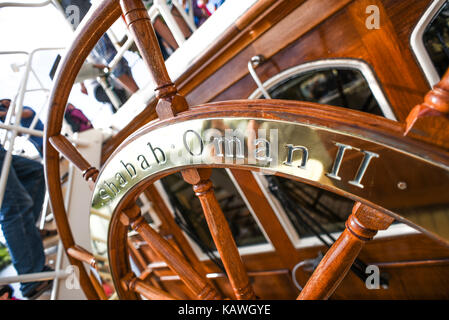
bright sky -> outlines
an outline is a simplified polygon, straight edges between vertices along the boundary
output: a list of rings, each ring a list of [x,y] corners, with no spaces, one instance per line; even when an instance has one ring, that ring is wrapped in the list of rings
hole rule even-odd
[[[73,32],[63,15],[55,6],[50,4],[43,7],[29,8],[6,7],[0,9],[0,51],[25,51],[30,52],[38,48],[53,48],[70,46],[73,38]],[[13,99],[17,93],[21,79],[25,70],[27,56],[22,54],[6,55],[0,54],[0,99],[5,98]],[[109,126],[112,113],[108,104],[99,103],[94,97],[88,80],[85,83],[89,92],[88,96],[81,93],[79,84],[75,84],[69,101],[84,112],[96,128]],[[52,83],[49,74],[58,53],[64,56],[64,51],[46,51],[35,54],[32,66],[45,88],[51,89]],[[133,75],[140,88],[144,87],[149,81],[149,75],[145,66],[136,53],[126,52],[125,57],[132,68]],[[40,115],[40,119],[45,123],[46,115],[46,105],[48,93],[38,92],[30,92],[25,95],[24,104],[31,107]],[[124,32],[124,23],[119,20],[112,28],[120,38]],[[45,0],[0,0],[0,4],[8,2],[33,3],[41,2]],[[31,75],[28,84],[28,89],[34,89],[40,86],[33,75]],[[208,6],[211,12],[214,12],[213,5],[220,0],[210,0]],[[25,149],[28,151],[33,149],[32,146]]]
[[[52,5],[38,8],[0,8],[0,51],[25,51],[30,52],[36,48],[65,47],[69,46],[72,40],[73,32],[61,13]],[[13,98],[17,92],[25,67],[21,67],[19,72],[13,72],[12,65],[24,65],[27,59],[26,55],[0,55],[0,98]],[[79,85],[75,85],[69,101],[82,110],[96,127],[107,127],[108,120],[111,113],[109,105],[97,102],[92,94],[88,96],[81,94]],[[44,86],[50,89],[52,84],[49,74],[58,52],[54,51],[36,53],[32,65]],[[24,104],[30,106],[38,112],[42,109],[40,118],[45,121],[46,115],[45,105],[46,99],[46,94],[38,92],[26,94]],[[143,86],[148,81],[146,73],[138,72],[141,62],[136,54],[128,52],[124,55],[132,67],[135,79],[139,86]],[[32,75],[28,85],[28,89],[39,88],[38,83]],[[36,3],[38,0],[21,0],[22,3]],[[11,0],[3,1],[0,4]]]
[[[69,26],[65,24],[62,16],[51,6],[47,6],[43,8],[0,8],[0,17],[0,51],[25,51],[29,52],[35,48],[44,47],[65,47],[71,36],[71,32]],[[17,91],[24,68],[19,69],[21,72],[14,73],[10,64],[23,65],[26,61],[26,56],[22,55],[0,55],[0,97],[9,97],[13,98]],[[33,66],[39,75],[43,75],[48,74],[50,68],[57,53],[39,53],[36,57],[35,62]],[[26,103],[34,107],[38,108],[39,103],[44,103],[37,98],[42,94],[29,94],[26,98]],[[41,76],[41,80],[45,86],[50,86],[51,82],[49,76]],[[28,88],[34,88],[38,87],[37,82],[32,78]]]

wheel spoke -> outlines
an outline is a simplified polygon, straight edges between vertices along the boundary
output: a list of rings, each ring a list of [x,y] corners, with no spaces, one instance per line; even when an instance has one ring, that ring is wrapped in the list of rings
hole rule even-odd
[[[134,262],[138,268],[141,273],[144,272],[147,268],[147,263],[140,252],[139,251],[135,246],[131,239],[129,238],[127,239],[128,249],[130,254]]]
[[[87,263],[93,267],[94,268],[96,268],[96,260],[93,254],[92,254],[85,249],[77,245],[71,247],[67,250],[67,254],[76,259],[83,262]]]
[[[168,74],[163,56],[161,51],[148,13],[141,0],[121,0],[120,3],[127,25],[133,36],[140,53],[150,71],[153,81],[156,85],[155,91],[158,102],[156,106],[156,111],[160,119],[164,119],[172,117],[178,112],[188,109],[188,105],[184,97],[177,94],[177,89],[175,85],[171,80]]]
[[[143,256],[135,246],[129,237],[127,241],[128,243],[128,249],[131,256],[138,268],[140,272],[139,279],[143,281],[149,281],[155,287],[159,289],[163,289],[162,288],[159,282],[159,278],[154,272],[153,267],[149,266]]]
[[[186,257],[195,269],[201,274],[206,275],[206,272],[203,265],[200,261],[190,245],[179,227],[176,223],[168,208],[165,204],[164,201],[153,183],[144,191],[147,196],[152,203],[155,210],[158,216],[162,223],[173,236],[177,244]]]
[[[121,0],[120,3],[127,25],[133,36],[140,53],[148,68],[150,69],[153,80],[156,85],[157,89],[172,90],[176,93],[176,89],[171,81],[165,66],[165,63],[148,13],[141,0]]]
[[[443,76],[439,83],[436,84],[433,89],[428,92],[424,98],[424,102],[415,106],[410,112],[405,121],[404,135],[407,135],[414,125],[418,119],[427,116],[435,116],[444,117],[449,119],[449,68]]]
[[[211,169],[189,169],[181,172],[185,181],[193,185],[193,188],[201,203],[206,220],[213,239],[219,253],[237,299],[256,299],[255,294],[251,285],[245,268],[240,256],[234,239],[228,224],[215,196],[210,178],[211,173]]]
[[[146,298],[150,300],[177,300],[177,298],[166,292],[147,283],[143,281],[136,277],[134,277],[130,280],[124,279],[122,281],[129,291],[131,290],[140,294]]]
[[[133,229],[139,233],[143,239],[147,242],[149,246],[161,256],[170,268],[179,275],[182,280],[199,299],[221,299],[220,295],[205,277],[199,274],[179,252],[172,246],[150,226],[141,215],[139,206],[135,205],[123,211],[120,219],[124,225],[130,225]]]
[[[351,214],[346,223],[346,227],[344,231],[328,251],[321,261],[304,288],[299,295],[298,299],[310,300],[315,299],[325,299],[329,298],[346,275],[365,243],[373,238],[376,234],[378,230],[384,230],[388,228],[394,220],[392,217],[360,203],[356,203]]]
[[[98,295],[98,296],[100,299],[101,300],[108,300],[108,298],[105,292],[103,287],[94,274],[91,269],[88,275],[94,289]]]
[[[263,228],[276,250],[276,252],[286,267],[292,270],[297,263],[301,260],[301,257],[283,228],[274,211],[258,184],[252,173],[248,171],[242,170],[230,169],[232,174],[247,200],[252,209],[257,215],[257,217]]]
[[[48,138],[53,147],[82,172],[83,177],[86,181],[91,180],[95,182],[99,172],[95,167],[91,166],[87,160],[83,157],[73,145],[64,135],[59,135]]]

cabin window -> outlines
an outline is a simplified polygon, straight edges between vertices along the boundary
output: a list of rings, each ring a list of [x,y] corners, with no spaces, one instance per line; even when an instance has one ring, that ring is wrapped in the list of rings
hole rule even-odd
[[[271,97],[277,99],[300,100],[345,107],[395,119],[394,115],[370,68],[361,61],[349,59],[331,59],[295,67],[269,80],[266,87]],[[265,189],[267,196],[279,204],[279,210],[284,212],[278,216],[284,219],[286,230],[293,240],[323,234],[324,229],[329,233],[343,231],[344,223],[351,211],[354,202],[337,195],[296,181],[270,176],[261,184]],[[248,247],[250,253],[255,245],[269,245],[264,233],[225,170],[214,170],[211,179],[214,184],[216,196],[228,222],[238,247]],[[180,174],[174,174],[160,180],[176,213],[175,219],[187,235],[209,258],[214,255],[215,247],[206,223],[199,199],[195,196],[191,185],[184,182]],[[290,201],[301,208],[301,213],[288,211],[287,204],[277,200],[276,196],[270,190],[270,185],[278,184]],[[249,98],[261,98],[261,92],[256,92]],[[261,177],[255,177],[259,179],[266,179]]]
[[[272,99],[298,100],[349,108],[382,116],[383,112],[373,95],[367,82],[359,70],[336,68],[326,68],[293,74],[285,79],[271,86],[267,91]],[[278,200],[279,204],[300,238],[318,236],[327,239],[323,234],[343,231],[345,222],[352,210],[353,201],[330,192],[296,181],[279,177],[268,177],[268,188],[273,197]]]
[[[311,71],[295,75],[273,86],[268,90],[270,95],[274,99],[280,99],[306,101],[349,108],[378,115],[384,115],[372,93],[367,82],[358,70],[330,68],[322,70]]]
[[[266,81],[263,86],[272,99],[279,99],[305,101],[347,108],[389,118],[395,120],[395,117],[371,69],[363,61],[348,59],[329,59],[302,64],[287,70]],[[275,203],[278,216],[283,217],[296,233],[292,238],[305,238],[314,236],[319,240],[331,244],[333,240],[324,234],[344,231],[344,224],[352,210],[354,202],[346,198],[319,188],[300,182],[275,176],[257,177],[255,178],[266,180],[262,183]],[[262,92],[259,88],[249,98],[263,98]]]
[[[376,77],[370,67],[362,61],[353,59],[326,59],[305,63],[286,70],[265,81],[263,85],[272,99],[279,99],[305,101],[348,108],[381,116],[394,120],[397,120],[378,82]],[[249,99],[255,99],[264,98],[261,90],[257,88],[249,97]]]
[[[174,174],[160,180],[163,186],[168,195],[170,203],[175,211],[175,219],[178,224],[190,238],[204,253],[209,254],[216,250],[215,246],[208,228],[199,199],[195,195],[191,185],[183,181],[181,174]],[[242,247],[268,243],[257,222],[250,212],[244,201],[225,170],[213,170],[211,180],[213,182],[215,195],[225,216],[238,247]]]
[[[410,42],[411,47],[422,70],[431,86],[436,84],[449,66],[449,1],[445,0],[434,0],[429,6],[420,18],[411,35]]]
[[[442,77],[449,66],[449,3],[447,0],[425,29],[423,36],[423,42],[426,50],[439,76]]]

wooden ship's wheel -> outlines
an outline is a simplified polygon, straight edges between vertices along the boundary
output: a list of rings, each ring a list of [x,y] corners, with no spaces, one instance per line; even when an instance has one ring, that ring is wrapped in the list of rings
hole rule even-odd
[[[76,245],[65,213],[60,181],[59,160],[61,155],[77,167],[94,190],[91,208],[102,216],[100,223],[93,217],[90,222],[103,224],[107,231],[107,250],[108,268],[118,297],[122,299],[138,299],[141,295],[150,299],[176,299],[177,296],[134,274],[129,263],[128,235],[131,230],[138,233],[178,276],[189,290],[188,296],[194,299],[255,299],[258,294],[253,288],[230,229],[216,198],[210,177],[213,168],[226,168],[242,173],[256,171],[303,182],[356,201],[343,233],[327,252],[299,295],[297,299],[328,299],[346,275],[364,244],[375,236],[378,231],[387,229],[395,220],[408,224],[443,242],[448,241],[429,225],[420,225],[417,216],[431,212],[436,205],[447,206],[449,199],[449,155],[446,151],[405,135],[424,109],[447,114],[449,101],[446,78],[426,97],[426,101],[410,116],[407,125],[359,112],[320,104],[277,100],[245,100],[221,102],[192,107],[179,95],[166,70],[147,11],[140,0],[108,0],[101,3],[82,26],[59,71],[50,100],[50,107],[46,130],[45,158],[47,185],[62,242],[72,264],[79,267],[82,287],[88,299],[107,298],[96,278],[84,268],[83,261],[95,266],[94,255]],[[82,64],[100,37],[122,14],[157,85],[156,94],[158,101],[155,111],[158,118],[132,134],[109,157],[100,171],[90,165],[69,141],[60,133],[65,106],[76,76]],[[184,180],[191,185],[202,206],[209,229],[233,291],[226,296],[206,277],[204,267],[192,251],[181,245],[180,251],[150,226],[142,215],[136,201],[142,192],[154,189],[153,182],[180,171]],[[410,178],[410,172],[415,172],[417,176]]]

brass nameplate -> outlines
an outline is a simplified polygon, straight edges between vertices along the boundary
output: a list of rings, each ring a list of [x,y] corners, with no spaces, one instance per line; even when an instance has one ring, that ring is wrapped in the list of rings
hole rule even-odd
[[[178,171],[189,166],[208,165],[216,167],[245,168],[265,174],[276,174],[300,180],[338,193],[349,198],[376,205],[405,223],[411,222],[449,241],[448,228],[441,228],[435,219],[449,219],[449,168],[442,164],[433,162],[418,155],[358,136],[313,125],[262,119],[230,118],[188,120],[150,130],[143,130],[135,134],[120,150],[112,156],[98,177],[92,200],[92,212],[90,222],[92,238],[98,251],[105,252],[110,220],[115,209],[124,196],[137,190],[138,186],[168,171]]]
[[[257,168],[268,174],[281,174],[293,176],[316,185],[323,186],[364,199],[399,214],[402,209],[413,207],[419,202],[423,205],[449,202],[449,190],[443,187],[448,184],[449,170],[440,164],[433,163],[409,153],[358,137],[318,127],[285,122],[253,119],[214,119],[192,120],[160,128],[139,137],[129,143],[110,160],[98,178],[91,207],[98,209],[115,207],[119,200],[137,184],[157,173],[175,168],[202,164],[226,167],[244,167]],[[432,200],[414,200],[410,202],[417,194],[433,193]],[[441,190],[435,195],[435,189]]]
[[[95,254],[106,256],[109,224],[115,210],[125,195],[135,192],[138,186],[168,171],[178,171],[189,166],[208,165],[216,167],[245,168],[265,174],[276,174],[300,180],[338,193],[354,200],[368,202],[384,209],[401,221],[424,229],[445,240],[449,240],[448,228],[444,227],[449,219],[449,168],[443,164],[434,162],[412,153],[358,136],[307,124],[252,118],[233,118],[188,120],[150,130],[143,130],[135,134],[120,150],[111,157],[98,177],[93,196],[90,219],[91,235]],[[438,223],[442,218],[446,223]]]

